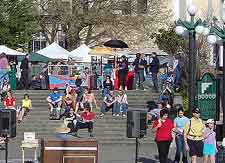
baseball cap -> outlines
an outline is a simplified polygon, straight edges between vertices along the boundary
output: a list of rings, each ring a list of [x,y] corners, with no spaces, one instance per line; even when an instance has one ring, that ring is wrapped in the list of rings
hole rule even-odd
[[[200,113],[200,109],[198,108],[194,108],[192,111],[192,113],[198,113],[196,114]]]
[[[208,124],[210,123],[214,123],[214,119],[209,119],[205,122]]]

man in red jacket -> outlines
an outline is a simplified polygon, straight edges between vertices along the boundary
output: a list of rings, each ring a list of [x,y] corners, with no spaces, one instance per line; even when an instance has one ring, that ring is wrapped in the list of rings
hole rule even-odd
[[[93,125],[95,118],[95,113],[93,112],[91,112],[91,108],[90,105],[86,104],[86,106],[84,106],[84,111],[81,115],[80,120],[77,120],[75,124],[74,122],[74,132],[73,136],[77,137],[78,136],[77,133],[79,129],[89,128],[88,129],[88,131],[90,135],[90,137],[91,137],[95,136],[93,134]]]

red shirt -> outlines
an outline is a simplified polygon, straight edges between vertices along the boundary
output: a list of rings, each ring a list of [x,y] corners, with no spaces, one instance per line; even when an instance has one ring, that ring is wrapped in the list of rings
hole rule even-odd
[[[10,97],[6,97],[4,100],[4,102],[3,102],[5,107],[10,107],[15,106],[15,103],[16,101],[14,97],[8,98]]]
[[[161,127],[157,129],[155,136],[155,140],[158,141],[168,141],[172,140],[172,129],[174,128],[174,124],[173,123],[170,119],[166,119],[165,122],[160,122],[162,123]],[[153,128],[154,128],[158,125],[159,121],[157,120],[153,122]]]
[[[83,112],[81,115],[82,118],[86,121],[91,121],[95,119],[95,114],[92,112]]]

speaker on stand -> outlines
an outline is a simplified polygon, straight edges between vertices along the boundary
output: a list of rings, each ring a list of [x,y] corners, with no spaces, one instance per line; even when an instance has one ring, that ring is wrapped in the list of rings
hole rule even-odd
[[[5,143],[5,147],[0,148],[0,150],[5,150],[5,162],[7,163],[8,161],[8,144],[9,138],[13,138],[16,137],[16,111],[12,109],[0,109],[0,136],[4,138]]]
[[[136,152],[135,163],[137,163],[138,157],[138,144],[139,144],[138,140],[139,138],[143,138],[147,133],[147,112],[142,110],[129,110],[127,113],[127,137],[130,138],[135,138],[136,140]]]

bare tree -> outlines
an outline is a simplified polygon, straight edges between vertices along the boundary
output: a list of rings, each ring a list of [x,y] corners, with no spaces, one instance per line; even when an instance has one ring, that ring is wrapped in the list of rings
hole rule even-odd
[[[100,45],[107,39],[114,38],[124,39],[131,47],[135,47],[139,42],[143,46],[148,46],[152,42],[150,37],[152,32],[157,30],[158,28],[167,26],[168,18],[171,15],[167,8],[167,2],[164,0],[138,0],[135,2],[131,0],[121,1],[123,0],[36,0],[36,4],[41,10],[39,18],[39,22],[41,29],[50,44],[55,40],[59,27],[65,34],[67,49],[71,50],[83,43],[91,46]]]

